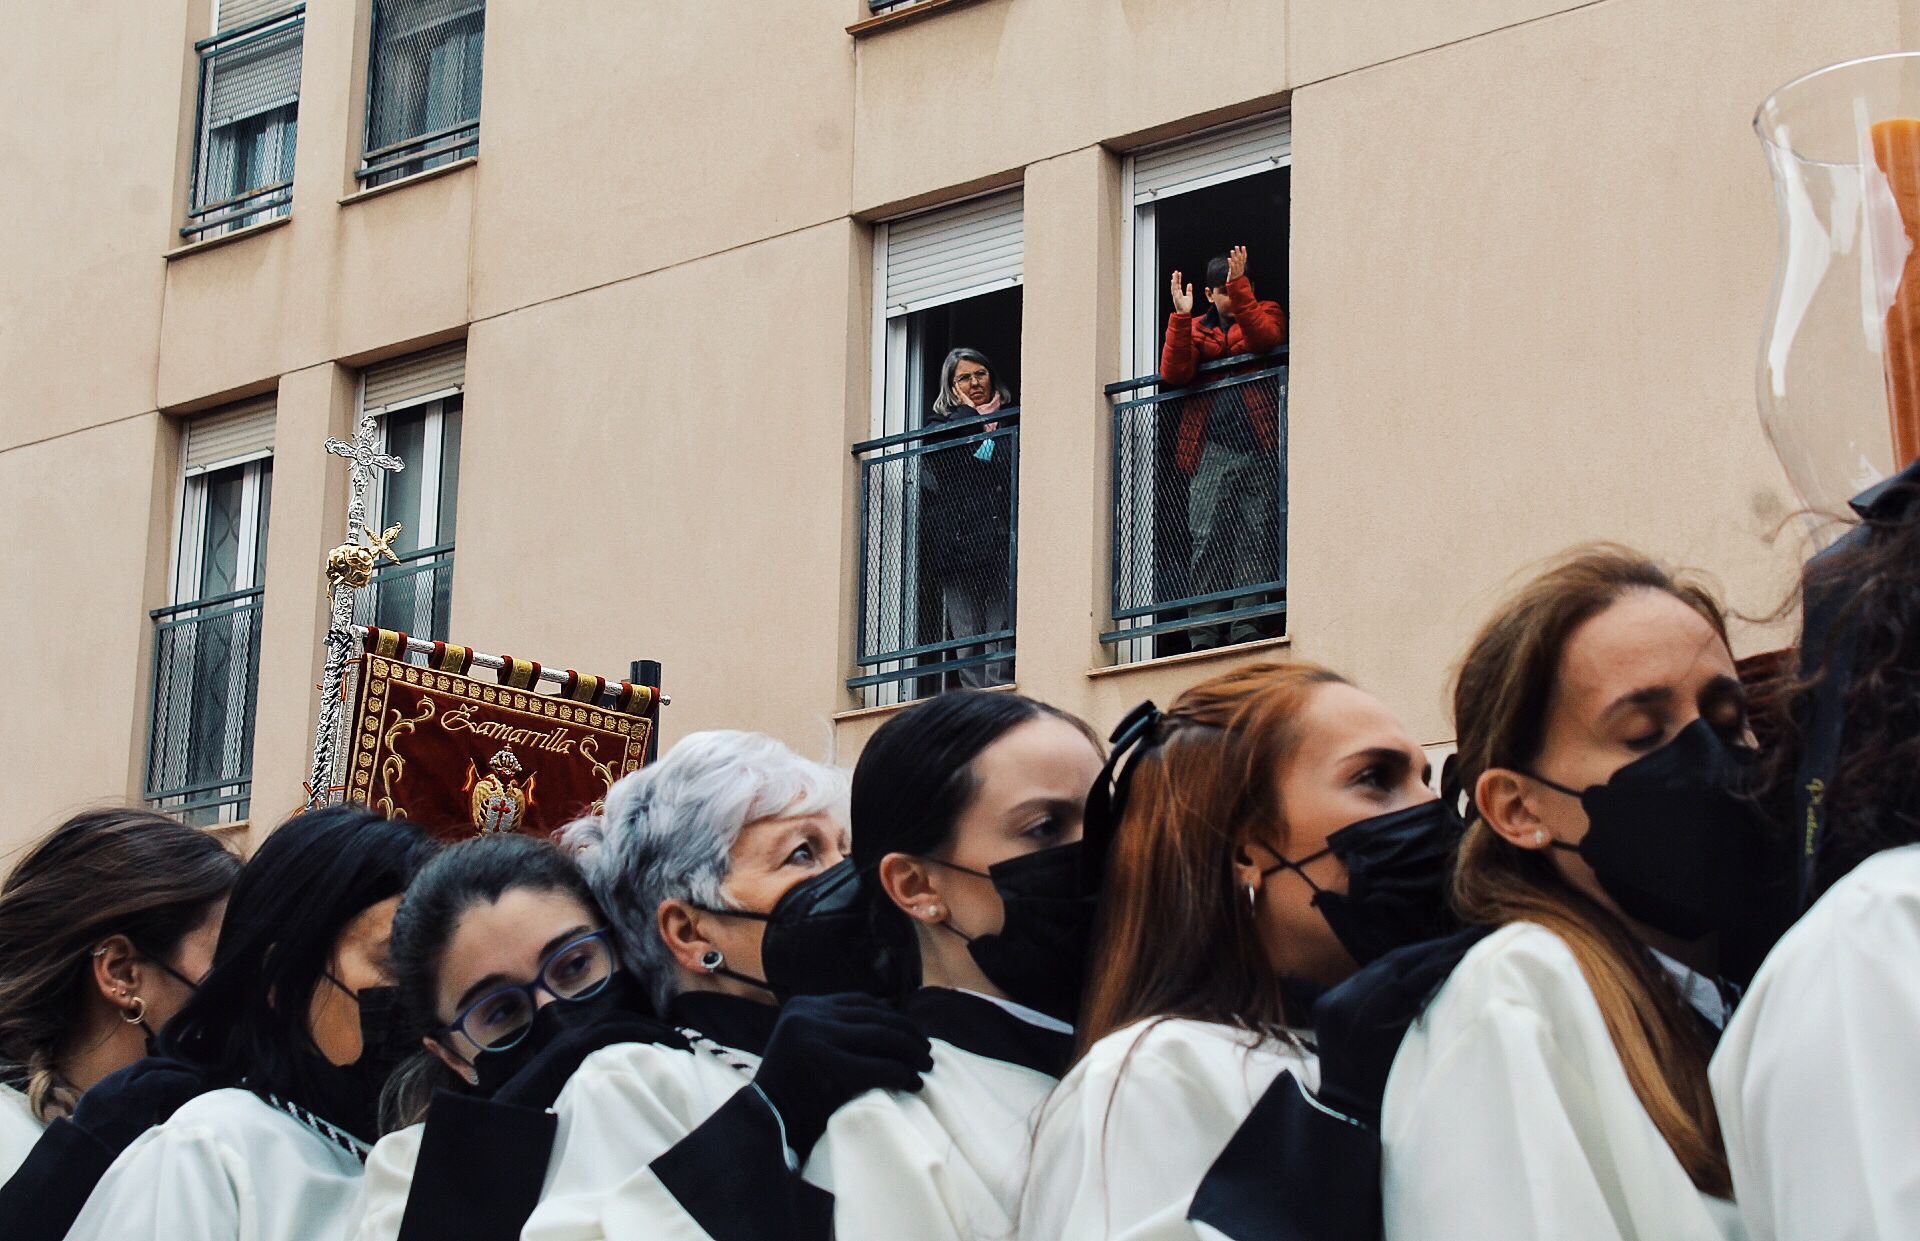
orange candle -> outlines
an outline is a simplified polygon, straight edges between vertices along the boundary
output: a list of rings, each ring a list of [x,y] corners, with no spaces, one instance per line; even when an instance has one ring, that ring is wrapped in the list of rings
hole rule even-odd
[[[1871,133],[1876,162],[1887,178],[1911,246],[1886,323],[1887,339],[1885,369],[1896,470],[1920,457],[1920,118],[1899,118],[1874,123]]]

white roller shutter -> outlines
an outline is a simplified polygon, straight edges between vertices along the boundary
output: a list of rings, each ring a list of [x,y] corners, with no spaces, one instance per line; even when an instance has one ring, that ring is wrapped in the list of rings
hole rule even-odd
[[[1133,198],[1136,206],[1161,198],[1265,172],[1290,163],[1290,116],[1284,111],[1229,125],[1168,144],[1144,150],[1133,156]]]
[[[449,346],[367,368],[362,410],[375,413],[453,394],[463,389],[465,342],[459,342]]]
[[[889,318],[1021,284],[1023,276],[1023,219],[1021,190],[969,200],[886,224],[885,311]]]
[[[214,130],[237,120],[298,101],[301,75],[303,21],[241,39],[233,50],[216,50],[208,64],[206,126]]]
[[[268,395],[239,403],[214,412],[193,417],[187,424],[185,475],[190,477],[216,469],[270,456],[272,452],[275,416],[275,396]]]
[[[296,0],[216,0],[216,13],[215,32],[237,29],[275,14],[296,8]]]

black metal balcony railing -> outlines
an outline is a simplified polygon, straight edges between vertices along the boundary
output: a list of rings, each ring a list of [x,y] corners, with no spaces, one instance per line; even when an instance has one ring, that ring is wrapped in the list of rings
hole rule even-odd
[[[856,674],[847,684],[875,704],[925,697],[947,688],[1010,683],[1014,666],[1014,573],[1017,551],[1018,409],[1006,409],[989,416],[950,420],[853,445],[860,472],[860,522]]]
[[[198,41],[199,77],[194,160],[186,224],[178,231],[188,241],[211,238],[288,214],[291,208],[305,8],[303,4]]]
[[[454,544],[445,544],[416,550],[401,557],[399,564],[383,563],[375,572],[369,589],[357,594],[354,623],[404,632],[424,639],[446,641],[448,631]]]
[[[1187,387],[1162,389],[1157,374],[1110,385],[1105,390],[1113,400],[1111,613],[1114,627],[1100,635],[1103,643],[1119,645],[1126,661],[1255,641],[1284,634],[1286,603],[1287,354],[1285,348],[1257,357],[1234,357],[1205,365]]]
[[[479,143],[479,125],[477,120],[416,137],[365,153],[362,167],[353,174],[370,187],[401,179],[438,166],[477,155]]]
[[[199,823],[246,816],[249,801],[263,590],[256,588],[155,610],[149,614],[155,625],[150,730],[145,783],[145,798],[155,806]]]

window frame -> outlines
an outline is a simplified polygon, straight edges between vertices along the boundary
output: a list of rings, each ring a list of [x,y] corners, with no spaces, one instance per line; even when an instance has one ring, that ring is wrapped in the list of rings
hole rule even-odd
[[[291,214],[298,142],[298,115],[304,66],[305,4],[300,3],[224,31],[219,30],[194,44],[197,66],[192,156],[187,187],[186,220],[177,232],[190,242],[209,241]],[[231,55],[255,43],[265,43],[291,32],[294,36],[296,77],[291,96],[277,96],[241,115],[228,118],[217,127],[211,114],[216,76],[213,70],[216,57]],[[259,186],[237,189],[238,178],[217,198],[210,181],[215,167],[216,135],[233,130],[261,116],[292,109],[289,115],[270,121],[268,147],[278,147],[285,177]]]
[[[374,147],[375,101],[379,85],[382,11],[392,0],[371,0],[366,53],[366,82],[361,130],[361,153],[354,177],[360,193],[426,174],[465,159],[478,158],[483,97],[476,97],[473,118],[435,129],[423,122],[421,131],[378,148]],[[477,16],[479,35],[480,76],[484,84],[487,0],[475,0],[471,5],[438,21],[422,24],[416,34],[439,27],[452,28],[468,24]],[[423,90],[427,76],[424,67],[431,53],[421,58]],[[452,42],[453,35],[436,46]],[[463,78],[466,52],[462,51]]]

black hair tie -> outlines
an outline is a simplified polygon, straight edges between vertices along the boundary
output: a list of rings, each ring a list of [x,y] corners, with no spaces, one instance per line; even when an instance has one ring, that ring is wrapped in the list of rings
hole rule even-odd
[[[1127,761],[1158,748],[1163,739],[1161,726],[1167,717],[1150,699],[1133,707],[1110,734],[1110,752],[1089,793],[1086,806],[1084,837],[1088,893],[1097,894],[1104,876],[1107,855],[1126,806],[1132,777],[1138,761]]]

